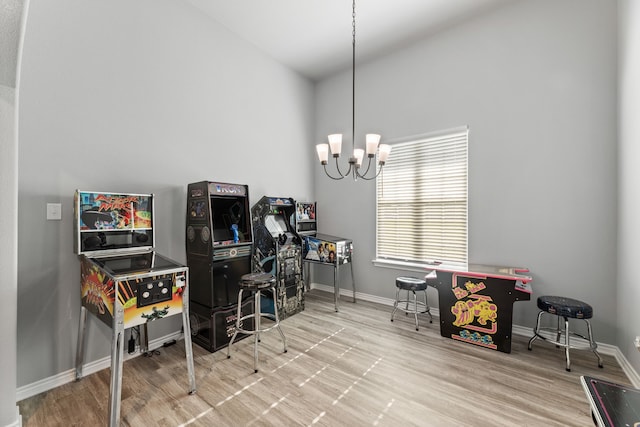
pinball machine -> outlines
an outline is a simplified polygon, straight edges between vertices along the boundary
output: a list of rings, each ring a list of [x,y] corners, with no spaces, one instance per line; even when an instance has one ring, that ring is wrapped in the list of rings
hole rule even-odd
[[[291,198],[264,196],[251,208],[254,238],[253,271],[269,273],[276,277],[276,289],[277,301],[273,302],[274,306],[278,311],[278,315],[280,320],[304,310],[304,283],[302,275],[302,242],[295,230],[295,201]],[[265,308],[270,312],[270,308]]]
[[[141,337],[140,348],[143,352],[148,350],[147,324],[172,315],[182,315],[190,395],[196,391],[188,307],[189,284],[189,272],[187,267],[160,254],[154,249],[155,237],[154,194],[130,194],[84,191],[76,190],[74,200],[74,249],[80,260],[81,309],[76,358],[76,379],[81,379],[82,373],[87,312],[91,314],[111,328],[111,369],[109,403],[109,426],[119,426],[125,329],[137,328]]]
[[[340,292],[339,279],[341,266],[349,265],[350,269],[353,292],[353,302],[356,301],[355,279],[353,269],[353,240],[317,232],[316,202],[296,202],[295,230],[303,239],[303,251],[302,255],[305,266],[305,280],[309,281],[309,264],[329,266],[333,268],[334,295],[335,311],[339,312],[339,298]]]
[[[623,426],[636,427],[640,426],[640,389],[630,386],[588,376],[581,376],[581,383],[585,392],[591,408],[592,418],[596,426],[601,427],[610,427]]]

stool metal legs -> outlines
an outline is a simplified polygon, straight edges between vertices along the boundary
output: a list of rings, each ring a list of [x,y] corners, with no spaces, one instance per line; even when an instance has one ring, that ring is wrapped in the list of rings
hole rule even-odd
[[[529,341],[528,346],[528,350],[532,351],[532,344],[538,337],[557,346],[565,348],[566,371],[571,371],[570,364],[570,349],[589,349],[595,354],[598,359],[598,367],[603,368],[603,361],[597,350],[597,344],[593,338],[591,326],[588,319],[581,319],[586,322],[587,328],[587,337],[570,331],[569,326],[569,319],[563,316],[557,316],[557,326],[554,331],[547,328],[542,328],[540,325],[541,318],[545,311],[539,311],[533,336]],[[579,337],[588,342],[582,345],[571,344],[570,339],[571,335]],[[555,340],[545,335],[545,331],[548,335],[550,332],[555,334]],[[561,317],[564,319],[564,327],[561,326]],[[564,340],[561,341],[562,335],[564,335]]]
[[[400,288],[397,288],[395,301],[394,302],[394,308],[391,315],[391,321],[393,321],[395,313],[399,309],[403,311],[407,314],[412,314],[414,315],[416,330],[419,331],[418,314],[428,314],[430,318],[430,323],[432,323],[432,316],[428,305],[426,289],[424,292],[424,302],[418,301],[416,291],[407,290],[407,296],[406,300],[400,300],[399,296]],[[398,308],[399,303],[405,303],[405,308]],[[410,300],[410,292],[413,293],[413,301]],[[412,304],[412,309],[409,309],[409,304]],[[424,311],[419,311],[421,307]]]
[[[254,313],[243,316],[241,311],[242,303],[242,297],[243,289],[239,289],[238,300],[238,305],[235,329],[234,333],[228,345],[227,352],[227,358],[231,358],[231,347],[235,340],[239,332],[249,335],[254,335],[254,372],[258,373],[258,345],[260,341],[260,334],[276,327],[283,341],[283,352],[287,353],[286,338],[279,324],[278,310],[276,305],[277,297],[275,287],[271,287],[274,303],[274,314],[266,313],[261,313],[261,290],[254,291]],[[270,318],[276,322],[272,325],[264,328],[261,325],[261,320],[263,317]],[[254,319],[254,329],[250,330],[243,327],[243,322],[248,319]]]

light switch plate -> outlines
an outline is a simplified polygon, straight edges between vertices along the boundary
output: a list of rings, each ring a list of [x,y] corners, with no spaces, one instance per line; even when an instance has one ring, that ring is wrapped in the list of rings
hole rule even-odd
[[[62,208],[60,203],[47,203],[47,207],[46,216],[47,220],[61,220],[62,214]]]

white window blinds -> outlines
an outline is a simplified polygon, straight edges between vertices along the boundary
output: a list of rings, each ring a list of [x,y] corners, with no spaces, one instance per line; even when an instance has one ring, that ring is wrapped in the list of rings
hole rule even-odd
[[[467,214],[468,128],[464,127],[450,131],[413,138],[408,141],[393,144],[392,155],[377,180],[377,259],[419,264],[439,262],[449,266],[467,268]]]

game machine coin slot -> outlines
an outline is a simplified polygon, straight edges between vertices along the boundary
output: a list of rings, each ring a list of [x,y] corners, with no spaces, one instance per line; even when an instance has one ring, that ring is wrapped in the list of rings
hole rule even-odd
[[[154,251],[155,234],[154,225],[154,194],[131,194],[84,191],[76,190],[74,200],[74,252],[79,255],[81,272],[81,308],[76,359],[76,380],[82,377],[87,311],[112,329],[110,390],[109,401],[109,426],[119,426],[124,342],[125,329],[139,328],[140,350],[145,353],[148,349],[147,326],[149,322],[175,315],[182,315],[190,395],[196,391],[189,319],[188,298],[189,288],[188,268]]]
[[[302,276],[302,252],[301,239],[295,231],[295,202],[292,198],[272,197],[263,196],[251,209],[253,224],[254,241],[253,272],[271,273],[276,279],[276,290],[277,300],[274,305],[270,307],[265,307],[265,311],[273,313],[273,306],[277,308],[280,320],[304,310],[304,282]]]
[[[248,185],[203,181],[188,185],[187,194],[186,233],[186,251],[191,283],[190,301],[191,327],[194,342],[211,352],[216,351],[227,346],[235,330],[235,322],[237,311],[239,282],[242,275],[251,273],[251,260],[253,244]],[[241,302],[243,314],[253,313],[253,305],[250,299]]]
[[[356,293],[353,266],[353,243],[351,239],[334,236],[317,232],[316,202],[296,202],[295,230],[303,239],[303,247],[304,277],[307,282],[307,289],[310,285],[310,264],[332,266],[334,271],[333,275],[335,311],[339,312],[339,298],[340,292],[339,279],[341,266],[348,264],[350,269],[353,293],[353,302],[356,302]]]

